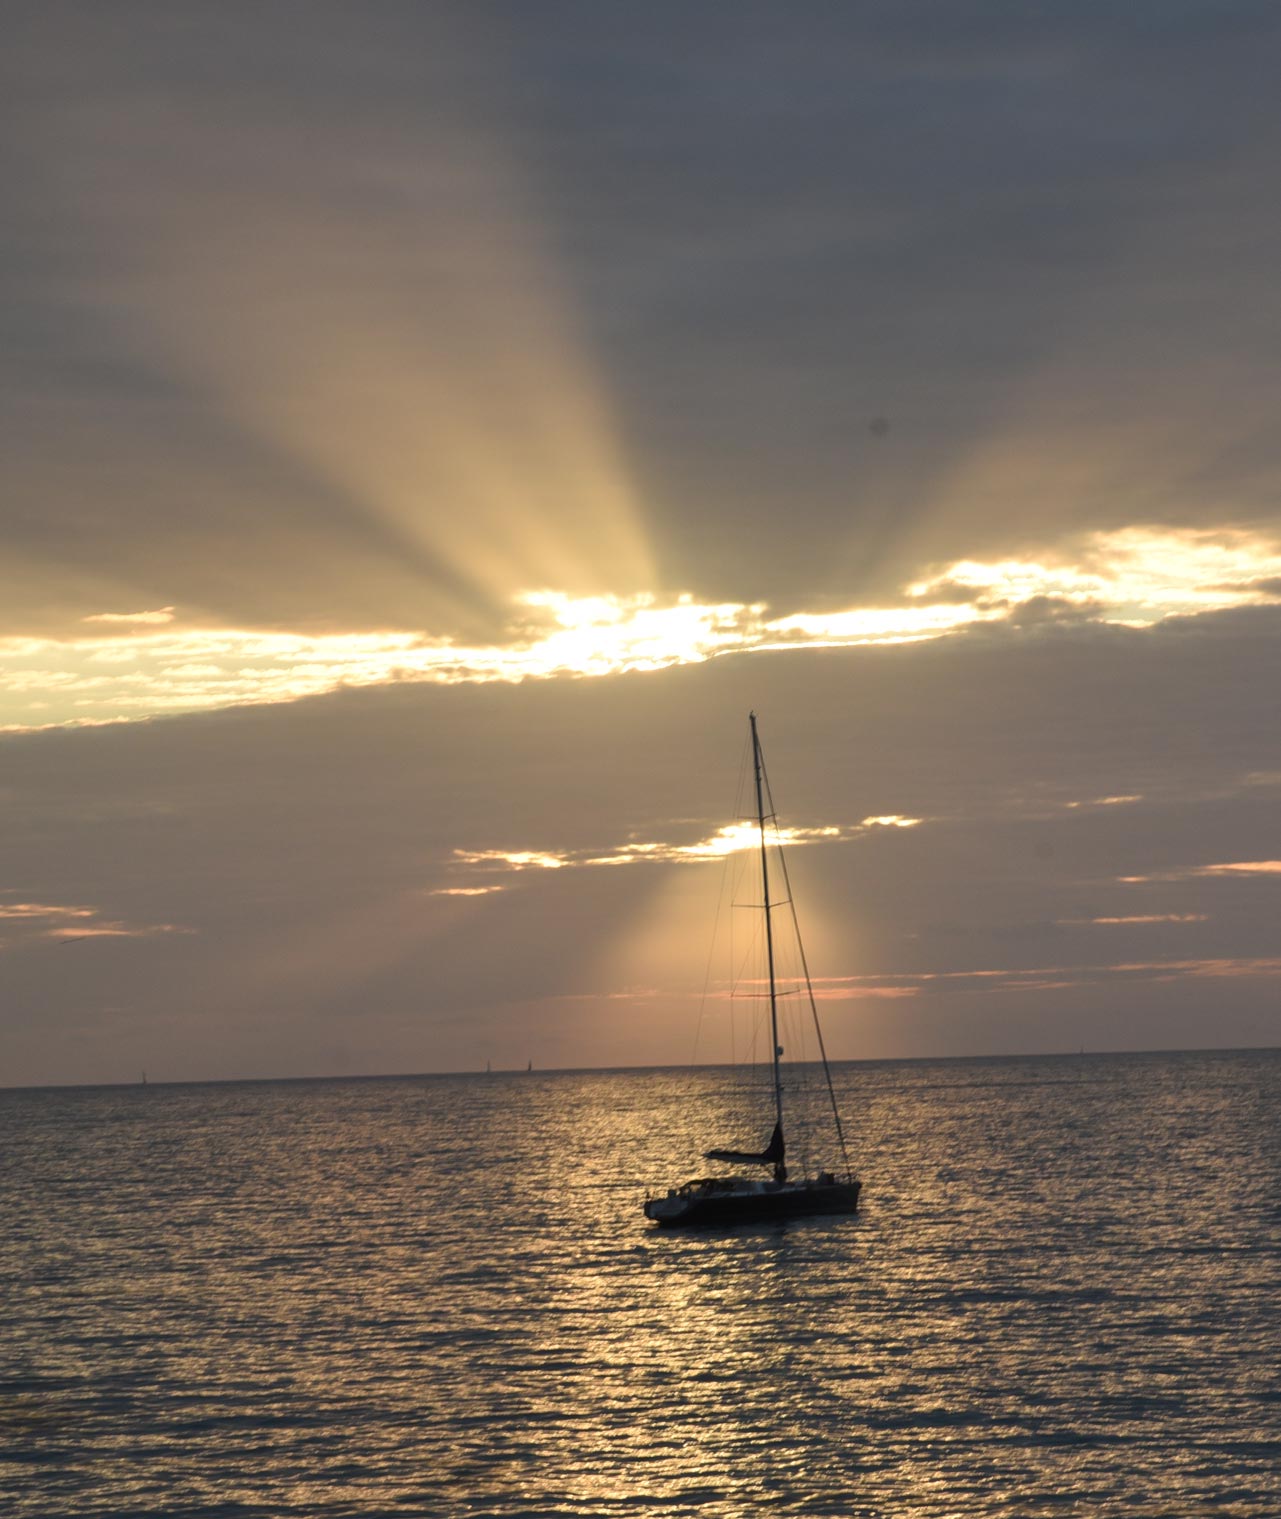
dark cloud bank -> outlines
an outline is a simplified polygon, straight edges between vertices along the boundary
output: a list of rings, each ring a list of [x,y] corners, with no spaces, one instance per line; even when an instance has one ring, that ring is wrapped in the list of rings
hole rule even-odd
[[[6,446],[7,618],[18,627],[117,604],[178,605],[241,621],[471,627],[503,610],[450,552],[450,525],[475,521],[493,539],[511,535],[510,500],[451,459],[458,441],[519,482],[547,537],[583,545],[592,529],[571,488],[539,494],[535,476],[559,455],[570,474],[578,446],[543,416],[540,441],[522,437],[521,418],[567,383],[565,345],[643,515],[660,587],[781,605],[882,596],[929,562],[1034,547],[1076,528],[1228,521],[1276,526],[1276,376],[1272,289],[1278,241],[1275,8],[1255,5],[820,6],[15,7],[10,39],[6,366],[15,380]],[[639,568],[600,548],[579,572],[633,590]],[[505,588],[540,579],[549,561],[531,548],[509,566]],[[503,371],[524,344],[529,369]]]

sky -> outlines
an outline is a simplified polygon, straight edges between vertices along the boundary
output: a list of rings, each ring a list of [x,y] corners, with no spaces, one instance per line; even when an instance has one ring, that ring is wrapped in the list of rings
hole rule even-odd
[[[8,0],[0,133],[0,1085],[468,1070],[671,1064],[726,1057],[743,1027],[708,954],[726,877],[749,857],[740,784],[748,710],[757,712],[830,1055],[854,1059],[1118,1049],[1267,1046],[1281,1040],[1281,722],[1275,690],[1281,631],[1281,325],[1278,320],[1281,13],[1255,3],[715,3],[31,4]]]

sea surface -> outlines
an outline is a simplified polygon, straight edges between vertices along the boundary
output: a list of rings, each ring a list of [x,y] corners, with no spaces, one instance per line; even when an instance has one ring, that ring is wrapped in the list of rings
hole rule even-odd
[[[860,1215],[700,1233],[660,1232],[641,1216],[645,1193],[698,1173],[701,1148],[755,1137],[725,1130],[742,1095],[737,1071],[512,1074],[0,1092],[0,1513],[13,1516],[516,1515],[1178,1516],[1281,1515],[1281,1051],[846,1064],[835,1069],[865,1203]]]

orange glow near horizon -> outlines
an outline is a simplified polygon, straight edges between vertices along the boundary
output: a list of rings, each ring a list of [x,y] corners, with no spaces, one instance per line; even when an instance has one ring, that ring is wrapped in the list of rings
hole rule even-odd
[[[672,1012],[673,1049],[693,1061],[743,1058],[751,1049],[767,1048],[768,999],[761,995],[764,954],[763,914],[751,906],[761,898],[754,857],[759,838],[750,845],[719,855],[720,869],[654,871],[637,910],[599,945],[586,970],[594,985],[618,990],[625,1001],[644,1000]],[[806,891],[803,866],[791,870],[807,956],[812,966],[833,966],[858,952],[848,923],[838,922],[817,894]],[[775,945],[782,1033],[790,1055],[801,1059],[810,1039],[808,1007],[795,995],[804,980],[787,912],[777,912]],[[865,1000],[872,1002],[888,994],[870,990]]]

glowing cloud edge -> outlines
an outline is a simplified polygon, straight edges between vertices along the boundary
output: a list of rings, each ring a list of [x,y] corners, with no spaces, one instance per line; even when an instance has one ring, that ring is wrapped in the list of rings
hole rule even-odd
[[[102,611],[81,620],[105,629],[69,637],[0,637],[0,732],[123,721],[242,705],[288,702],[341,689],[404,682],[451,684],[596,677],[705,662],[725,654],[892,645],[951,637],[979,626],[1013,623],[1050,605],[1056,617],[1107,625],[1149,627],[1174,616],[1192,616],[1278,602],[1274,587],[1281,583],[1281,547],[1246,532],[1131,528],[1091,536],[1039,560],[958,561],[907,586],[898,604],[821,612],[796,611],[772,617],[762,603],[700,603],[690,594],[575,597],[547,588],[518,595],[508,642],[470,647],[420,631],[391,629],[315,634],[244,628],[184,626],[172,607],[136,612]]]

